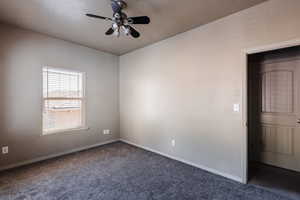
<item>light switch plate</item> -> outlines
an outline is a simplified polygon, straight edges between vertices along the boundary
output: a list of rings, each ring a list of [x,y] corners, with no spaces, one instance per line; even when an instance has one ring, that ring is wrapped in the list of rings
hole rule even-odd
[[[108,129],[104,130],[103,129],[103,134],[106,135],[112,134],[110,133],[112,132]]]
[[[2,146],[2,154],[8,154],[8,146],[4,146],[3,148]]]
[[[234,104],[233,107],[233,111],[236,112],[240,112],[240,104]]]

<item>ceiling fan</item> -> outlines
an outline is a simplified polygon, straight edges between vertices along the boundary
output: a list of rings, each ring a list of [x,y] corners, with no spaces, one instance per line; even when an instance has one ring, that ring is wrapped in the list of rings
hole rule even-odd
[[[130,35],[134,38],[139,38],[140,34],[136,29],[131,26],[133,24],[148,24],[150,23],[150,19],[148,16],[128,17],[127,16],[123,11],[123,9],[127,8],[127,4],[125,1],[121,0],[111,0],[111,5],[113,12],[113,16],[112,18],[100,16],[92,14],[86,14],[86,16],[100,19],[112,22],[112,27],[108,29],[108,31],[104,34],[109,35],[114,35],[118,37],[120,36],[120,32],[122,31],[128,36]]]

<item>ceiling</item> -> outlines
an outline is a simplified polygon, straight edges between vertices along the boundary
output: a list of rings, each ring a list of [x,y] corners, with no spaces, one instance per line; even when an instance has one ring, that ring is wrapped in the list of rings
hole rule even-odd
[[[0,0],[0,21],[38,32],[93,48],[99,50],[112,53],[117,55],[121,55],[134,50],[156,42],[204,24],[258,4],[267,0],[126,0],[128,7],[125,11],[129,16],[133,16],[148,15],[151,19],[151,25],[135,25],[136,29],[140,31],[142,35],[139,39],[134,39],[125,36],[118,38],[110,36],[105,36],[106,30],[111,26],[110,22],[85,17],[85,13],[92,13],[104,16],[111,17],[112,13],[110,5],[110,0],[28,0],[24,1],[16,0]]]

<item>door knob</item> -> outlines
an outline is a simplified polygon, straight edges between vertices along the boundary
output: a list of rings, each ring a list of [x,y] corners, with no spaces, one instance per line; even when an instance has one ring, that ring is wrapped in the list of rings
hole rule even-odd
[[[297,123],[300,124],[300,119],[298,119]]]

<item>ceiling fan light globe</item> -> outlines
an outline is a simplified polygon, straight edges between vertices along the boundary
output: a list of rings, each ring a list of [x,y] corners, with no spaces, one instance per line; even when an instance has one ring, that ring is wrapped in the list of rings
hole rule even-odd
[[[114,30],[118,30],[119,26],[115,23],[112,25],[112,27]]]
[[[129,27],[127,26],[123,26],[123,30],[126,36],[127,34],[127,36],[131,35],[131,31]]]
[[[119,37],[120,36],[120,32],[119,29],[116,29],[113,34],[114,36]]]
[[[129,36],[131,35],[131,31],[130,30],[126,30],[125,33],[128,37]]]

